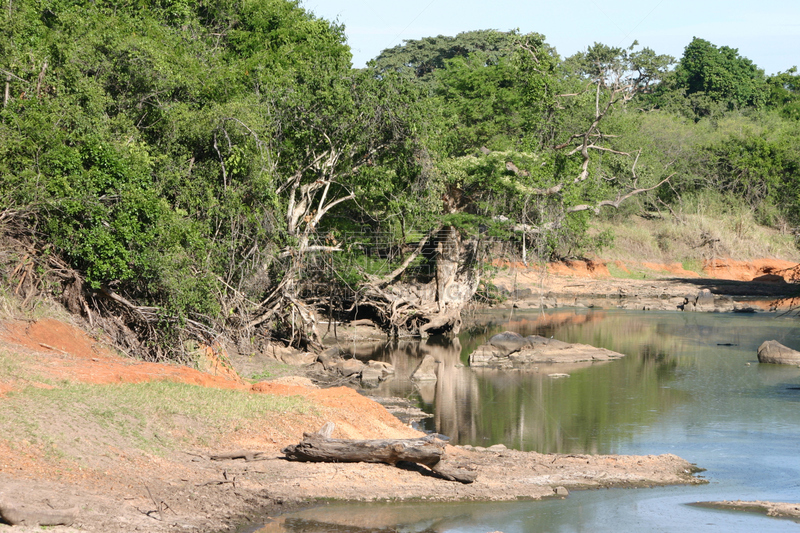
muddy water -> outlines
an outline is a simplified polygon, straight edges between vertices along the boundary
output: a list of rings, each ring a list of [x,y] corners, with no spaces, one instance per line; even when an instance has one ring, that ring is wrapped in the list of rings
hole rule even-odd
[[[708,486],[579,492],[562,501],[499,503],[328,506],[285,517],[263,531],[374,531],[381,530],[450,532],[601,531],[797,531],[798,524],[765,517],[689,507],[687,503],[706,500],[735,499],[800,502],[800,368],[757,364],[755,353],[759,343],[772,338],[792,347],[800,347],[800,319],[766,315],[566,311],[562,309],[551,313],[492,313],[479,318],[479,324],[457,339],[359,348],[357,357],[384,359],[397,367],[397,377],[375,390],[375,394],[413,397],[433,415],[426,429],[450,436],[455,443],[485,446],[500,443],[513,448],[546,452],[644,454],[674,453],[705,468]],[[627,354],[623,359],[599,365],[533,368],[513,371],[471,370],[465,364],[469,352],[491,335],[504,329],[600,346]],[[437,382],[416,384],[407,378],[428,352],[439,361]],[[551,377],[556,372],[570,377]]]

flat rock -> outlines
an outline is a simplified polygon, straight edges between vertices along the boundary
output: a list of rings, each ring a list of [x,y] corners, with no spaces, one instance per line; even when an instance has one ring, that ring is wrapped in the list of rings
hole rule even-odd
[[[298,366],[305,366],[310,365],[317,361],[319,355],[309,352],[301,352],[298,351],[294,352],[287,352],[280,355],[280,361],[287,365]]]
[[[621,358],[624,354],[605,349],[583,344],[573,344],[537,336],[524,337],[517,340],[521,347],[507,354],[501,349],[496,346],[489,344],[479,346],[470,356],[470,367],[500,367],[521,366],[542,363],[568,363],[608,361]]]
[[[718,501],[698,502],[692,505],[701,507],[760,513],[771,517],[800,519],[800,504],[796,503],[773,502],[767,501],[745,501],[737,500],[735,501]]]
[[[387,362],[371,360],[366,364],[371,368],[376,369],[385,375],[394,374],[395,370],[393,365]]]
[[[372,367],[366,366],[361,372],[360,378],[363,385],[369,387],[377,387],[380,382],[383,378],[383,373],[379,369]]]

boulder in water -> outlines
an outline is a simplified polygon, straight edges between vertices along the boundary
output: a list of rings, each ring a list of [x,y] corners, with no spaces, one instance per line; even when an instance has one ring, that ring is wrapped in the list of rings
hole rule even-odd
[[[758,359],[760,363],[800,365],[800,352],[787,347],[774,340],[763,342],[758,349]]]

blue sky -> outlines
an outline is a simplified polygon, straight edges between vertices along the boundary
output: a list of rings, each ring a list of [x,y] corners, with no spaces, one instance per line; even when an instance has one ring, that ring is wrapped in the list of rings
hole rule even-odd
[[[784,71],[795,65],[800,66],[800,0],[772,0],[759,2],[736,0],[552,0],[547,2],[536,0],[479,1],[475,0],[304,0],[301,5],[319,17],[339,21],[345,25],[355,67],[362,67],[382,50],[400,44],[403,40],[440,35],[453,35],[465,31],[483,29],[509,30],[518,28],[523,33],[538,32],[565,57],[582,50],[596,41],[613,46],[628,46],[635,40],[661,54],[668,54],[680,58],[686,45],[696,36],[707,40],[718,46],[726,45],[738,49],[741,55],[750,59],[768,74]]]

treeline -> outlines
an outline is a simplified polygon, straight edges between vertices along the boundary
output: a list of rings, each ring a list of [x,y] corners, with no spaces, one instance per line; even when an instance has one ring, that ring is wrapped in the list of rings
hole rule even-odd
[[[710,194],[748,203],[764,224],[795,224],[800,217],[800,98],[794,69],[769,77],[735,50],[695,38],[679,60],[636,46],[626,49],[594,44],[575,56],[563,58],[539,34],[482,31],[411,41],[382,53],[365,69],[352,69],[343,26],[318,18],[290,0],[183,0],[139,1],[14,0],[0,11],[0,80],[4,85],[0,125],[0,194],[6,246],[18,251],[4,256],[7,286],[61,294],[73,311],[112,321],[121,343],[148,357],[179,357],[188,336],[211,342],[221,335],[241,339],[279,337],[303,344],[315,340],[304,332],[317,312],[353,314],[362,285],[414,277],[425,262],[435,261],[435,249],[414,256],[415,245],[441,227],[455,227],[464,238],[524,238],[532,252],[545,259],[584,251],[589,216],[607,206],[624,212],[678,209]],[[341,286],[347,298],[315,301],[309,285]]]

